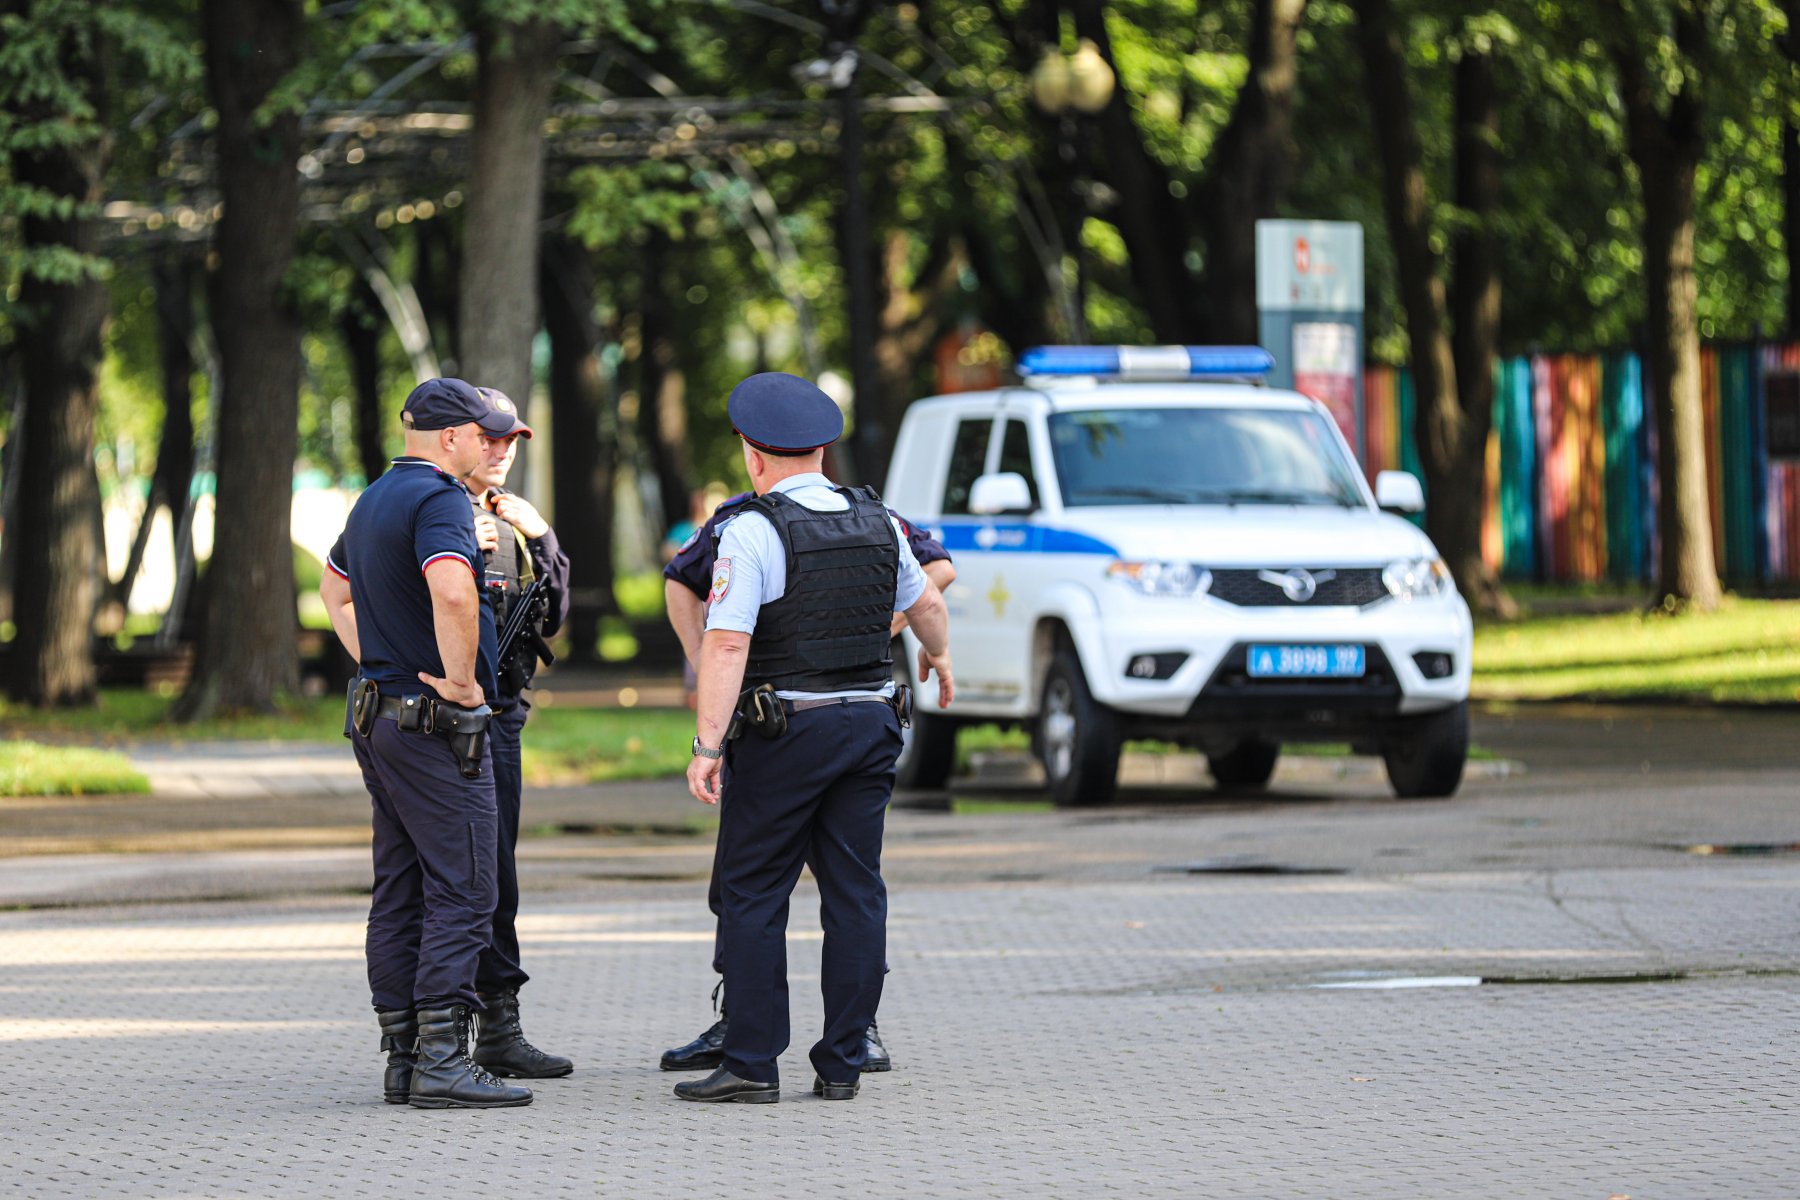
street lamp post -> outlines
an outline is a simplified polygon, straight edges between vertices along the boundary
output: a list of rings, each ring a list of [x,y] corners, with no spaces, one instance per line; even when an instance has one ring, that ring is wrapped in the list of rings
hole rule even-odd
[[[1098,114],[1111,103],[1116,81],[1114,72],[1092,39],[1082,38],[1073,54],[1065,54],[1060,47],[1047,45],[1029,80],[1033,102],[1042,112],[1058,119],[1058,157],[1071,180],[1077,218],[1070,249],[1074,262],[1071,280],[1058,264],[1057,273],[1062,282],[1070,339],[1083,345],[1089,340],[1085,312],[1085,259],[1081,227],[1089,205],[1084,175],[1079,166],[1076,141],[1078,117]]]

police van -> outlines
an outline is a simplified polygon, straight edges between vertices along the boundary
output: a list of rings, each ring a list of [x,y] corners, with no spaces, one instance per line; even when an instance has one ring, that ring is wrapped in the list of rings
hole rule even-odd
[[[1423,510],[1422,486],[1411,474],[1381,471],[1372,492],[1331,415],[1310,397],[1261,385],[1273,362],[1260,347],[1047,347],[1027,351],[1017,363],[1022,385],[920,400],[908,408],[887,477],[886,503],[931,527],[954,557],[958,578],[948,592],[957,693],[951,712],[936,709],[933,689],[918,690],[914,730],[901,762],[901,786],[942,787],[952,769],[958,725],[996,722],[1027,727],[1057,803],[1097,805],[1113,798],[1123,742],[1157,738],[1200,749],[1221,789],[1259,789],[1271,778],[1283,743],[1335,742],[1384,758],[1393,791],[1403,797],[1447,796],[1459,786],[1466,757],[1472,626],[1470,612],[1431,541],[1401,514]],[[907,661],[917,661],[918,643],[907,633]]]

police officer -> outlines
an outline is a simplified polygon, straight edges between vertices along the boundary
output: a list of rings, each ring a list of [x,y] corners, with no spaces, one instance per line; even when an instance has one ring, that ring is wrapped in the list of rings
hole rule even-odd
[[[713,578],[719,525],[742,511],[755,494],[746,492],[724,500],[714,512],[683,544],[664,569],[666,610],[690,665],[697,664],[706,615],[706,602]],[[721,1065],[725,1032],[729,1022],[729,996],[719,999],[725,983],[722,978],[713,991],[719,1014],[714,1024],[686,1045],[664,1051],[659,1066],[666,1071],[710,1070]],[[949,554],[927,531],[888,510],[900,526],[915,557],[930,580],[941,591],[949,587],[957,575]],[[890,1071],[892,1063],[874,1021],[867,1030],[863,1072]],[[716,918],[721,914],[718,862],[716,853],[708,891],[708,905]],[[713,969],[723,974],[722,943],[716,932]],[[895,636],[906,623],[905,614],[895,613],[891,631]]]
[[[491,604],[496,629],[505,629],[529,583],[541,582],[519,636],[498,662],[498,693],[489,699],[493,712],[489,727],[498,820],[497,895],[490,946],[480,959],[476,980],[483,1007],[472,1060],[496,1075],[534,1079],[566,1076],[574,1069],[570,1059],[540,1051],[525,1038],[520,1024],[518,992],[529,977],[522,967],[516,925],[519,898],[516,853],[522,799],[521,734],[531,707],[525,696],[538,664],[540,640],[556,632],[567,615],[569,564],[552,529],[532,505],[503,488],[522,438],[533,436],[510,398],[495,389],[477,388],[480,395],[509,426],[501,433],[486,425],[483,457],[469,479],[477,539],[484,556],[484,598]]]
[[[497,818],[491,757],[486,748],[487,697],[496,694],[495,627],[478,585],[480,556],[467,492],[461,480],[480,463],[485,435],[503,435],[511,425],[462,380],[437,378],[415,387],[402,411],[407,453],[359,497],[329,558],[321,593],[338,636],[360,667],[347,728],[372,801],[374,883],[366,943],[369,979],[388,1057],[384,1094],[387,1102],[427,1108],[520,1106],[532,1102],[529,1089],[504,1084],[469,1059],[470,1012],[482,1006],[476,987],[478,965],[489,944],[495,907]]]
[[[904,611],[921,642],[921,682],[935,670],[942,705],[953,696],[946,613],[940,592],[924,575],[895,522],[870,489],[835,489],[821,472],[823,447],[842,434],[842,416],[818,388],[789,374],[752,375],[734,389],[727,406],[757,498],[722,526],[700,653],[697,731],[687,780],[695,798],[722,806],[718,859],[724,975],[730,984],[731,1018],[724,1033],[722,1064],[708,1078],[676,1085],[676,1096],[693,1101],[765,1103],[780,1099],[777,1061],[789,1040],[785,931],[790,893],[809,862],[821,892],[824,1034],[812,1049],[815,1095],[846,1100],[855,1097],[884,980],[886,895],[880,872],[882,826],[902,737],[889,650],[891,614]],[[734,709],[746,731],[728,742]]]

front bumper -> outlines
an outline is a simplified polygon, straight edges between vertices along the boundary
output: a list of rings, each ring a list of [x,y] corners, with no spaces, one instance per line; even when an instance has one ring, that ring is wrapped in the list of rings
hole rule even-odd
[[[1252,724],[1260,728],[1364,725],[1439,710],[1466,700],[1471,685],[1472,624],[1467,606],[1457,594],[1409,602],[1389,600],[1364,608],[1247,608],[1209,600],[1185,601],[1124,597],[1114,592],[1101,607],[1113,609],[1104,620],[1096,612],[1069,622],[1092,693],[1110,708],[1156,721]],[[1366,671],[1360,679],[1263,679],[1248,676],[1245,650],[1252,643],[1355,644],[1365,647]],[[1148,656],[1181,662],[1166,679],[1134,678],[1129,672],[1133,661]],[[1428,679],[1415,655],[1449,655],[1450,674]]]

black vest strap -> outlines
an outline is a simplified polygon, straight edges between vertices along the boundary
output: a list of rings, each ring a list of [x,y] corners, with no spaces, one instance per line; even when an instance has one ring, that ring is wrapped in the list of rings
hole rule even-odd
[[[786,553],[787,581],[784,595],[760,609],[746,669],[746,686],[770,683],[780,690],[823,692],[878,687],[891,681],[890,628],[899,567],[899,542],[888,514],[872,488],[837,488],[851,502],[847,511],[813,511],[780,493],[769,493],[746,504],[770,519]]]

